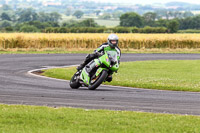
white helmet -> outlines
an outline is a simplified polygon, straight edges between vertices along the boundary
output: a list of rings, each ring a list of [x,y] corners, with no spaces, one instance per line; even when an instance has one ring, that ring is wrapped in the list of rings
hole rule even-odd
[[[111,48],[114,48],[118,46],[118,36],[114,34],[110,34],[108,37],[108,43]],[[113,45],[111,41],[116,41],[115,45],[114,43]]]

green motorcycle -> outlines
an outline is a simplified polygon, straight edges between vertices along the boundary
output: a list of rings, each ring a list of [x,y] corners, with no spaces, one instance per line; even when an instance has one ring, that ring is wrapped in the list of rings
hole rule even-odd
[[[73,89],[77,89],[81,86],[84,87],[84,86],[91,90],[95,90],[103,82],[105,82],[109,75],[113,74],[113,73],[118,71],[119,67],[119,63],[118,59],[117,52],[113,50],[110,51],[104,51],[104,52],[99,54],[99,57],[95,59],[90,62],[81,70],[76,72],[73,76],[70,81],[70,87]]]

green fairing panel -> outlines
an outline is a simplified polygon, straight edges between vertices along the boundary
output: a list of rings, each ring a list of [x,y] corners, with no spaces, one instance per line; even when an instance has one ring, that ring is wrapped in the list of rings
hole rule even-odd
[[[94,59],[94,60],[96,64],[96,66],[100,66],[101,64],[100,60],[98,59]]]
[[[88,86],[90,82],[90,78],[87,73],[85,69],[84,68],[81,74],[81,78],[85,84],[86,83]]]
[[[110,65],[110,64],[107,53],[104,54],[104,55],[99,58],[99,60],[100,60],[102,64],[106,65],[108,68]]]
[[[119,69],[119,65],[118,64],[114,65],[114,66],[110,68],[110,70],[115,72],[116,71]]]
[[[96,76],[97,76],[104,70],[108,70],[106,68],[102,68],[100,67],[96,72]]]

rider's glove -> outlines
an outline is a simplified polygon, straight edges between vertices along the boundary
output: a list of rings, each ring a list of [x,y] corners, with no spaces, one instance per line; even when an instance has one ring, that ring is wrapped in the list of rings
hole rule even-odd
[[[95,54],[97,57],[102,56],[102,53],[98,52],[95,52]]]

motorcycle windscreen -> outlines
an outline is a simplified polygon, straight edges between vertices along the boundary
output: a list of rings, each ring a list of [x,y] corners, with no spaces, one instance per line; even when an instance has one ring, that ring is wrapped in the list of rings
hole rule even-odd
[[[110,61],[114,62],[118,62],[117,56],[117,52],[115,51],[108,51],[107,53],[110,60]]]
[[[111,63],[112,67],[109,69],[112,71],[117,71],[119,67],[118,63],[117,52],[115,51],[109,51],[107,52],[110,62],[113,62]],[[112,63],[116,63],[114,64],[112,66]]]

